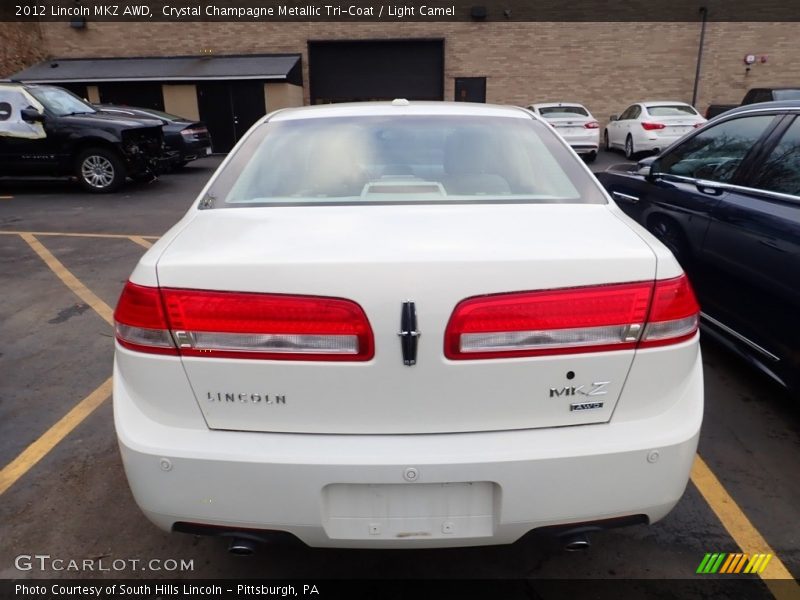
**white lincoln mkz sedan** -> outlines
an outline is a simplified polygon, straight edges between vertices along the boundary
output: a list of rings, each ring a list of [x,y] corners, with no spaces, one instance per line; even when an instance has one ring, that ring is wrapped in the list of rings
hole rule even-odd
[[[115,423],[126,473],[138,505],[153,522],[165,530],[231,536],[233,551],[250,552],[254,542],[287,533],[312,546],[383,548],[437,547],[512,543],[533,529],[547,528],[579,548],[588,530],[661,520],[682,497],[696,449],[703,411],[703,387],[698,335],[698,307],[688,280],[668,249],[622,213],[564,141],[535,115],[521,108],[455,103],[396,102],[285,109],[262,118],[228,156],[187,214],[143,256],[126,285],[116,308]]]

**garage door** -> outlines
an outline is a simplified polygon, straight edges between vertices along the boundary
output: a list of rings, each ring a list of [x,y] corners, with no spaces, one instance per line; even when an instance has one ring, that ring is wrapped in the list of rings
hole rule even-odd
[[[391,40],[387,41],[339,41],[309,42],[309,64],[310,98],[312,104],[340,102],[380,100],[390,100],[399,97],[416,100],[442,100],[444,80],[444,40]]]

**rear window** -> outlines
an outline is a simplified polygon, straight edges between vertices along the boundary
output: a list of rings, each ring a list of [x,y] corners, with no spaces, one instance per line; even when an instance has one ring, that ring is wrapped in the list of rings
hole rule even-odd
[[[775,101],[788,100],[800,100],[800,89],[788,89],[784,90],[774,90],[773,93]]]
[[[257,127],[220,174],[209,192],[211,207],[227,207],[284,205],[488,202],[606,203],[597,185],[548,127],[532,119],[462,116],[366,116],[360,117],[311,118],[266,123]]]
[[[588,117],[589,115],[586,109],[580,106],[562,106],[560,107],[544,107],[538,109],[540,114],[546,118],[566,118],[578,116]]]
[[[661,106],[647,106],[646,109],[649,115],[655,117],[678,116],[695,116],[698,114],[691,106],[685,105],[665,105]]]

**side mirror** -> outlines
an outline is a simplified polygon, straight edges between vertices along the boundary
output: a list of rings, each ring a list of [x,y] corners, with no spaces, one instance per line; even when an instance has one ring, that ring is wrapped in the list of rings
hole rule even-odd
[[[616,121],[619,119],[619,115],[612,115],[609,117],[609,121]]]
[[[21,116],[22,120],[29,123],[40,122],[44,122],[44,115],[34,108],[32,107],[28,107],[21,110]]]
[[[638,161],[636,170],[637,174],[644,176],[647,179],[652,179],[656,172],[653,167],[658,157],[652,156]]]

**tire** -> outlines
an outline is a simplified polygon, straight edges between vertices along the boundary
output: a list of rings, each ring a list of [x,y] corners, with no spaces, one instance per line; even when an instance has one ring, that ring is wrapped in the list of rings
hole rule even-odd
[[[76,160],[75,173],[81,186],[86,190],[93,193],[108,193],[116,191],[124,182],[126,178],[125,168],[119,156],[113,151],[104,148],[94,147],[81,151]]]
[[[612,148],[611,149],[610,141],[608,133],[608,130],[604,130],[604,147],[607,152],[611,152]]]
[[[589,153],[584,155],[583,157],[585,162],[589,164],[594,163],[597,157],[597,152],[591,152]]]
[[[655,217],[649,221],[647,229],[657,238],[670,250],[681,265],[685,268],[691,259],[691,254],[689,244],[683,231],[678,224],[669,218]]]
[[[624,151],[626,159],[633,160],[635,157],[636,153],[631,135],[629,134],[626,139],[625,144]]]

